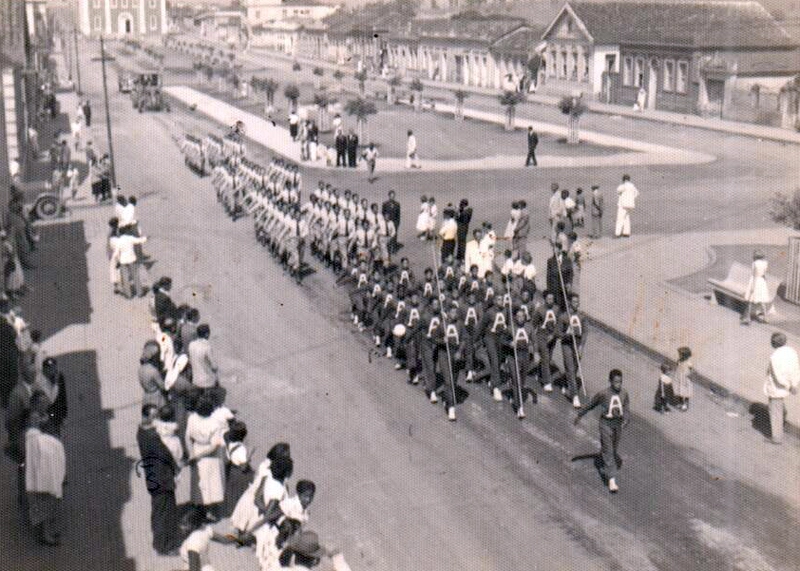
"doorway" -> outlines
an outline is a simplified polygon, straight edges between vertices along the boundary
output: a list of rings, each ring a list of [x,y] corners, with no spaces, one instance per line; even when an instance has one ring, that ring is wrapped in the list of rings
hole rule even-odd
[[[124,12],[126,13],[121,13],[118,17],[118,33],[121,35],[131,35],[133,32],[133,19],[130,13]]]

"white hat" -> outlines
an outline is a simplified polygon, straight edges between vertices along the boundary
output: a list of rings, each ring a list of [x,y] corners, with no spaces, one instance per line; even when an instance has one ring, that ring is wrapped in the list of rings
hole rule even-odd
[[[402,324],[398,324],[394,326],[393,331],[393,335],[397,337],[402,337],[405,335],[406,331],[406,327]]]

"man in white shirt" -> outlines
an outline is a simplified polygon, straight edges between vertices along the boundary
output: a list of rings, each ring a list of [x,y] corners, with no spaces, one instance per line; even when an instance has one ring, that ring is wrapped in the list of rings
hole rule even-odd
[[[478,277],[482,278],[485,273],[483,258],[480,251],[480,242],[483,237],[482,230],[477,228],[473,230],[473,240],[467,242],[465,249],[465,264],[464,271],[468,274],[470,273],[470,269],[474,264],[478,269]]]
[[[457,230],[457,224],[454,217],[455,213],[454,209],[450,206],[443,211],[443,220],[442,225],[439,231],[439,236],[442,240],[441,251],[441,262],[445,263],[450,256],[454,255],[456,242]]]
[[[785,410],[784,398],[797,393],[798,384],[800,384],[800,361],[796,350],[786,345],[787,339],[785,334],[776,331],[771,338],[771,345],[775,349],[771,355],[764,390],[765,394],[768,398],[768,406],[770,419],[771,433],[770,443],[781,444],[783,439]]]
[[[116,242],[121,280],[121,284],[122,294],[127,298],[144,295],[143,294],[139,272],[139,262],[135,250],[135,246],[143,244],[147,241],[147,237],[136,237],[134,234],[134,228],[130,226],[124,229],[120,229],[121,233]]]
[[[638,190],[630,181],[630,176],[626,173],[622,178],[622,184],[618,186],[617,190],[618,198],[618,206],[615,233],[615,237],[630,237],[631,228],[630,221],[630,214],[635,208],[635,204],[639,194]]]
[[[407,133],[407,145],[406,168],[421,168],[418,157],[417,152],[417,142],[416,138],[413,133],[410,129]]]

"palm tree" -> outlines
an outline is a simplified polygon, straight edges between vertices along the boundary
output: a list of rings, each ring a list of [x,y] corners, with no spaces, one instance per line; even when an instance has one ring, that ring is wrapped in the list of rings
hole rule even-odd
[[[514,122],[515,118],[516,107],[524,98],[520,93],[512,91],[506,91],[498,98],[501,106],[505,107],[506,117],[505,129],[509,131],[514,130],[515,126]]]
[[[328,107],[333,101],[324,90],[314,94],[314,103],[318,109],[318,126],[320,131],[326,131],[328,128]]]
[[[402,78],[398,75],[394,75],[388,80],[387,103],[392,106],[395,102],[396,96],[396,88],[402,84]]]
[[[562,113],[568,116],[568,133],[567,140],[568,144],[577,144],[580,142],[579,131],[579,122],[581,115],[588,109],[583,101],[583,93],[579,95],[565,96],[559,101],[559,107]]]
[[[360,97],[356,99],[349,100],[345,106],[345,111],[348,115],[356,117],[357,122],[359,141],[364,141],[364,129],[369,116],[378,112],[374,103],[363,98]]]
[[[284,95],[290,104],[290,110],[296,111],[297,105],[298,100],[300,96],[300,92],[298,86],[294,84],[288,84],[284,89]]]
[[[464,100],[469,97],[469,92],[459,89],[453,92],[456,104],[455,109],[454,118],[459,120],[463,119],[464,114],[463,111],[463,106]]]
[[[410,89],[417,93],[413,97],[413,103],[415,111],[419,111],[421,109],[422,101],[422,93],[424,86],[419,78],[415,78],[410,84]]]
[[[312,72],[315,77],[314,82],[314,88],[318,90],[321,88],[322,80],[323,74],[324,76],[324,71],[322,67],[317,66],[313,68]]]
[[[337,69],[332,73],[333,77],[339,84],[339,91],[341,92],[343,91],[343,87],[342,80],[344,76],[343,72],[341,70]]]
[[[364,97],[365,93],[365,85],[367,78],[367,73],[365,69],[361,71],[354,74],[354,78],[358,81],[359,87],[359,92],[361,97]]]

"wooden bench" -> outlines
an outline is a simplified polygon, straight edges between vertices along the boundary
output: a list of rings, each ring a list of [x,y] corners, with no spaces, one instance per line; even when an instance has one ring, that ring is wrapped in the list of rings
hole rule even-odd
[[[744,310],[747,303],[745,296],[752,272],[751,267],[734,261],[731,266],[725,279],[721,281],[710,277],[707,281],[712,285],[715,303],[723,306],[730,307],[740,313]],[[773,304],[780,284],[780,279],[767,273],[766,278],[769,295],[767,306],[768,311],[772,311]]]

